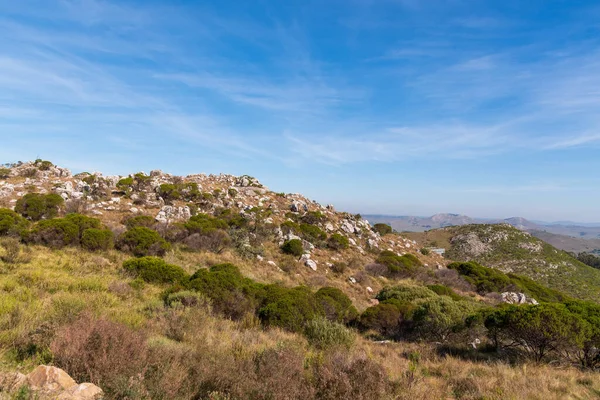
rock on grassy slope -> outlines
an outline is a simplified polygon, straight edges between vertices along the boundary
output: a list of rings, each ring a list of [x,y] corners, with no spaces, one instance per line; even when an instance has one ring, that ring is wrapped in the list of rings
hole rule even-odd
[[[446,248],[446,258],[459,261],[476,261],[484,265],[496,268],[505,272],[512,272],[526,276],[550,287],[564,292],[578,298],[596,300],[600,300],[600,270],[592,268],[580,262],[566,253],[535,237],[508,224],[491,225],[468,225],[444,228],[423,233],[408,234],[409,237],[422,241],[424,245],[431,244],[438,245]]]

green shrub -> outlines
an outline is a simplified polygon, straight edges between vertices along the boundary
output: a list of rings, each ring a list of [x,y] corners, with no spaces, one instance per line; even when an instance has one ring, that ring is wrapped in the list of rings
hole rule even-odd
[[[77,225],[67,219],[61,218],[40,221],[28,232],[23,232],[23,239],[29,243],[42,244],[50,247],[59,248],[70,245],[74,245],[78,243],[79,239],[79,229]]]
[[[28,224],[27,220],[15,212],[9,209],[4,208],[0,208],[0,236],[15,236],[19,235],[26,229]]]
[[[427,248],[421,248],[420,251],[420,253],[426,256],[430,254],[430,250]]]
[[[11,170],[7,168],[2,167],[1,169],[0,167],[0,179],[6,179],[10,177]]]
[[[377,294],[376,298],[381,302],[392,299],[395,299],[400,301],[413,302],[422,299],[429,299],[438,297],[436,293],[426,287],[405,285],[398,285],[391,287],[387,287],[383,289]]]
[[[213,217],[206,214],[201,213],[192,217],[186,222],[184,226],[188,230],[190,234],[197,233],[201,234],[205,234],[209,233],[218,229],[226,230],[228,227],[228,223],[224,220]]]
[[[393,338],[398,336],[403,318],[402,313],[396,305],[383,303],[367,308],[360,317],[360,327],[364,330],[373,330],[385,337],[391,337]]]
[[[159,233],[151,229],[143,227],[136,227],[127,231],[120,236],[118,240],[118,247],[122,250],[131,252],[138,257],[155,255],[162,256],[170,249],[170,244],[163,239],[159,234]]]
[[[382,223],[377,223],[373,225],[373,230],[377,232],[382,236],[393,232],[392,228],[390,225]]]
[[[418,258],[411,254],[407,254],[400,256],[391,251],[386,250],[381,252],[376,261],[376,263],[386,266],[390,275],[394,276],[406,274],[413,274],[422,264]]]
[[[324,312],[313,293],[308,288],[300,286],[289,289],[276,285],[267,285],[265,288],[265,299],[263,305],[259,310],[258,315],[262,322],[269,326],[277,326],[293,332],[302,332],[307,322],[312,320],[317,317],[324,316]]]
[[[84,230],[81,239],[81,246],[85,249],[91,251],[98,251],[102,250],[105,251],[110,249],[114,247],[114,235],[112,231],[107,229],[102,229],[91,228]]]
[[[156,220],[152,216],[142,215],[130,217],[123,221],[123,223],[127,228],[127,229],[131,229],[136,227],[140,227],[153,228],[156,224]]]
[[[322,222],[326,219],[322,212],[320,211],[310,211],[300,218],[303,223],[314,225]]]
[[[18,200],[15,207],[15,211],[28,219],[35,221],[52,218],[58,215],[59,209],[63,204],[64,202],[63,198],[57,194],[48,194],[28,193]]]
[[[36,159],[34,164],[38,167],[39,170],[44,171],[48,171],[52,166],[53,168],[53,163],[49,161],[38,159]]]
[[[470,303],[462,301],[455,301],[448,297],[444,296],[435,296],[437,297],[424,300],[419,303],[413,314],[413,327],[417,333],[422,339],[426,339],[443,342],[449,339],[450,334],[457,332],[463,327],[466,317],[475,311],[474,306]]]
[[[300,235],[306,240],[310,242],[317,243],[326,239],[327,239],[327,234],[321,229],[317,226],[305,223],[299,224]]]
[[[233,319],[240,319],[249,313],[255,313],[259,305],[262,298],[262,286],[243,276],[235,265],[231,264],[219,264],[207,269],[200,269],[191,276],[190,281],[190,287],[195,290],[203,294],[211,300],[215,311]]]
[[[594,334],[594,328],[584,319],[582,314],[572,313],[564,304],[542,304],[533,306],[531,305],[507,306],[486,314],[484,323],[493,342],[498,346],[516,347],[528,354],[537,361],[541,361],[552,352],[557,356],[564,354],[574,353],[583,351],[587,344]]]
[[[529,278],[510,273],[507,275],[511,281],[520,291],[541,302],[564,302],[571,298],[567,295],[554,289],[548,288],[536,282]]]
[[[327,246],[331,249],[336,250],[347,249],[349,246],[349,239],[346,237],[338,233],[333,233],[330,237],[327,242]]]
[[[350,330],[340,323],[333,322],[325,318],[315,318],[307,323],[304,333],[310,344],[320,349],[324,350],[337,347],[344,347],[348,349],[351,347],[355,340],[355,335]]]
[[[179,192],[179,188],[174,184],[161,184],[158,189],[158,194],[168,203],[181,198],[181,193]]]
[[[149,283],[184,283],[190,278],[181,267],[166,263],[163,259],[155,257],[142,257],[127,260],[123,263],[123,267],[126,272],[135,278],[140,278]]]
[[[101,221],[98,219],[90,217],[81,214],[75,213],[67,214],[64,218],[69,221],[78,226],[79,234],[79,238],[81,238],[85,230],[93,228],[94,229],[101,229],[102,225]]]
[[[347,324],[355,320],[358,316],[358,312],[347,295],[339,289],[331,287],[324,287],[315,292],[316,299],[319,301],[327,319],[337,322]]]
[[[451,298],[456,301],[460,300],[463,298],[461,296],[456,293],[450,288],[444,285],[436,284],[434,285],[428,285],[427,288],[432,291],[441,296],[447,296]]]
[[[119,180],[116,185],[119,189],[124,191],[128,191],[132,189],[134,184],[134,178],[132,177],[127,177]]]
[[[511,284],[511,280],[503,273],[494,269],[485,267],[475,262],[456,262],[449,265],[448,268],[457,270],[468,282],[474,285],[479,293],[483,294],[493,292],[502,292]]]
[[[302,241],[298,239],[291,239],[293,240],[286,241],[281,247],[281,249],[284,253],[293,255],[297,257],[301,256],[304,252]]]

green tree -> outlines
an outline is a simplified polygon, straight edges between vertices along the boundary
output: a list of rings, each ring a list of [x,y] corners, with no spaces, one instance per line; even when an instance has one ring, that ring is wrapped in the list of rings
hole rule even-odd
[[[33,221],[38,221],[42,219],[46,219],[53,218],[57,216],[60,208],[64,202],[63,198],[57,194],[48,194],[28,193],[18,200],[14,210],[26,218]]]

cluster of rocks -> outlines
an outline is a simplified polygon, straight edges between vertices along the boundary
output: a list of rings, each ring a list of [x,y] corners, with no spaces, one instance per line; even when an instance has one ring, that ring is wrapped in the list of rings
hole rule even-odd
[[[501,292],[501,298],[504,303],[513,304],[529,304],[536,305],[539,303],[534,298],[528,297],[524,293],[510,292]]]
[[[15,393],[25,386],[35,393],[35,398],[41,400],[45,399],[62,400],[98,400],[103,398],[103,391],[96,385],[89,383],[83,383],[79,384],[74,380],[63,370],[55,367],[41,365],[27,375],[16,373],[0,374],[0,392],[11,393]]]

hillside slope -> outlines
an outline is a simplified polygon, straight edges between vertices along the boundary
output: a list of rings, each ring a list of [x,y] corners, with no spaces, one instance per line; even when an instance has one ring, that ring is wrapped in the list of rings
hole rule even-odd
[[[446,258],[459,261],[476,261],[487,266],[496,268],[504,272],[512,272],[524,275],[552,288],[563,291],[577,298],[600,300],[600,271],[582,263],[572,257],[564,251],[558,249],[526,232],[507,224],[474,224],[444,228],[421,233],[404,234],[409,238],[417,240],[424,245],[434,245],[446,248]]]

